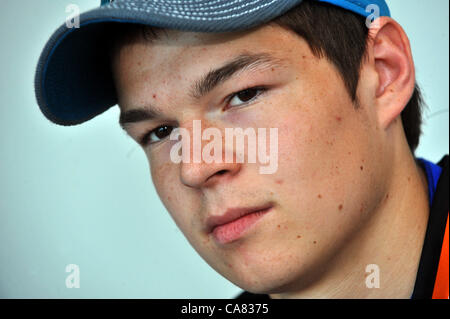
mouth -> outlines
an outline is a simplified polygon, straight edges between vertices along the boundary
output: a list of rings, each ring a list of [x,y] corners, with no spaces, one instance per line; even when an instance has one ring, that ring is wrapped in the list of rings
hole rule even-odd
[[[273,205],[271,203],[266,205],[257,207],[241,208],[233,208],[229,209],[222,215],[209,217],[207,221],[208,233],[220,244],[225,244],[230,243],[244,236],[245,232],[251,228],[256,222],[272,209]]]

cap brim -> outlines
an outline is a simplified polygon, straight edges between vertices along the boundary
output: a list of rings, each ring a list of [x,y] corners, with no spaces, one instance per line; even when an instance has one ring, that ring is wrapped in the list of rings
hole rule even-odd
[[[55,32],[47,43],[40,57],[36,71],[35,82],[36,97],[41,110],[46,117],[53,122],[62,125],[74,125],[82,123],[105,111],[117,103],[117,99],[110,67],[107,40],[111,35],[111,24],[124,23],[140,24],[183,31],[206,32],[228,32],[248,29],[268,21],[282,14],[303,0],[269,0],[247,1],[239,5],[240,1],[232,0],[202,1],[193,2],[189,5],[183,5],[178,1],[149,1],[137,0],[129,2],[118,1],[80,15],[79,19],[80,23],[79,28],[68,28],[65,23]]]

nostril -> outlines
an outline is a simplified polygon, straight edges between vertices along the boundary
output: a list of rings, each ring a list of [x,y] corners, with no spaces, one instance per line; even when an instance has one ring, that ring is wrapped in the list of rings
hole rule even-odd
[[[208,181],[212,179],[214,179],[214,177],[220,176],[226,174],[227,172],[227,170],[225,169],[218,171],[213,174],[207,178],[207,182]]]

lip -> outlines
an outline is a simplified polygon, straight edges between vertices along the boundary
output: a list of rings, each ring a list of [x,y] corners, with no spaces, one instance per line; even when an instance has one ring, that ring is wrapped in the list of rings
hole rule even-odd
[[[265,204],[267,205],[243,208],[229,208],[223,215],[211,216],[206,221],[208,233],[213,235],[213,236],[219,243],[224,244],[235,240],[241,237],[245,231],[249,228],[268,212],[274,206],[271,204]]]

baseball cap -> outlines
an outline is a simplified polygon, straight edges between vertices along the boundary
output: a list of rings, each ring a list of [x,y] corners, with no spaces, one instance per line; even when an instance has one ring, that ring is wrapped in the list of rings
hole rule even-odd
[[[35,93],[38,104],[43,114],[52,122],[62,125],[76,125],[91,119],[117,104],[117,100],[107,51],[106,38],[114,37],[112,25],[120,23],[132,23],[182,31],[203,32],[226,32],[246,30],[267,22],[281,15],[302,2],[301,0],[102,0],[99,7],[79,15],[79,27],[71,28],[65,23],[56,30],[45,45],[38,62],[35,77]],[[389,8],[384,0],[313,0],[331,4],[367,17],[375,12],[370,8],[376,8],[380,16],[390,16]]]

